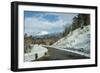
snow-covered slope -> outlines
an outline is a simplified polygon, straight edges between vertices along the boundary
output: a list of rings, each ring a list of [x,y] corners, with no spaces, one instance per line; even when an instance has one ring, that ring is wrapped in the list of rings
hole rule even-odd
[[[90,52],[90,25],[86,26],[85,25],[83,29],[79,28],[71,32],[66,36],[63,38],[59,40],[55,43],[52,45],[52,46],[60,48],[68,48],[79,49],[83,49],[83,51],[89,54]]]

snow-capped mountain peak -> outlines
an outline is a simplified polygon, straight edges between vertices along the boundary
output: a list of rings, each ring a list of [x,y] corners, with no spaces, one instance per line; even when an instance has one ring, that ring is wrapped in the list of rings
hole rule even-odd
[[[40,31],[42,32],[39,32],[35,35],[46,35],[50,33],[46,31]]]

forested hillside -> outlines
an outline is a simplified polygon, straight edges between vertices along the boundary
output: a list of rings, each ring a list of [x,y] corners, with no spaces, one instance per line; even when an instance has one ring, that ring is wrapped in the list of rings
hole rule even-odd
[[[61,48],[65,49],[68,48],[73,49],[84,50],[82,51],[88,54],[90,54],[90,16],[87,14],[78,14],[77,16],[73,18],[73,21],[71,26],[67,27],[66,26],[63,34],[63,38],[62,38],[52,45],[52,46],[57,47],[63,49]]]

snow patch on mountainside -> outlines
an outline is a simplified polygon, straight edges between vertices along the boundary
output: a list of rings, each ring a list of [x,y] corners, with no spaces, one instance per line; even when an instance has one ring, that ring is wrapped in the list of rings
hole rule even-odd
[[[55,43],[52,45],[52,46],[60,48],[66,48],[64,49],[68,48],[81,49],[85,50],[83,51],[89,54],[90,52],[90,25],[87,26],[83,26],[85,27],[83,29],[79,28],[71,32],[66,36],[63,38],[59,40]]]

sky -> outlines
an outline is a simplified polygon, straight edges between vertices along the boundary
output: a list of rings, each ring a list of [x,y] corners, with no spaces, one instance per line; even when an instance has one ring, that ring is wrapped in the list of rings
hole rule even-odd
[[[54,33],[58,33],[63,31],[64,30],[64,26],[69,26],[72,22],[73,17],[74,17],[78,14],[74,13],[61,13],[55,12],[57,13],[51,12],[43,12],[29,11],[24,11],[24,26],[25,24],[24,29],[24,33],[26,33],[30,35],[42,35]]]

